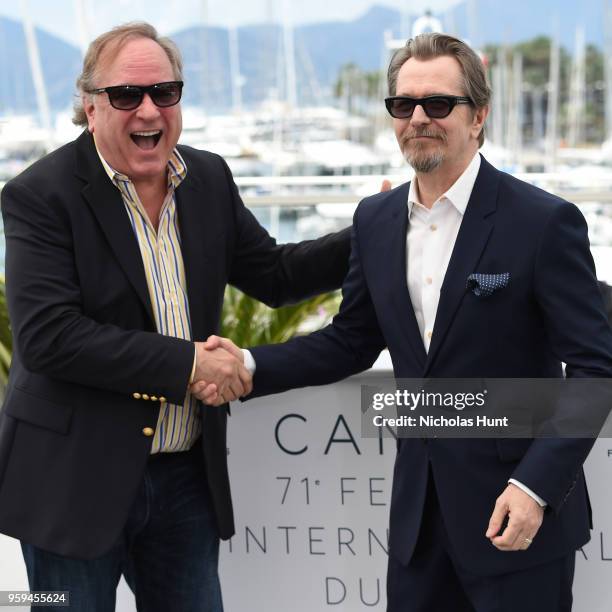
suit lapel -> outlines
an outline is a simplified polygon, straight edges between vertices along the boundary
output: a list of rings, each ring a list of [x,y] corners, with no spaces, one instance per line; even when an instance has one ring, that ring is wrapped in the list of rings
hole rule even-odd
[[[482,158],[481,166],[464,215],[442,286],[424,375],[427,375],[445,337],[466,292],[467,277],[474,272],[489,238],[493,225],[492,213],[496,210],[499,179],[499,172]]]
[[[105,171],[97,154],[91,135],[85,132],[77,140],[77,174],[87,182],[82,193],[92,210],[121,267],[134,288],[146,311],[154,327],[155,325],[140,249],[119,191],[112,183]]]
[[[393,200],[387,204],[394,209],[390,217],[390,227],[385,228],[388,232],[380,243],[388,245],[389,251],[388,255],[382,257],[382,261],[387,261],[391,267],[392,306],[394,311],[392,320],[402,321],[398,327],[398,332],[402,330],[420,366],[425,364],[426,354],[408,289],[407,278],[406,240],[409,221],[408,217],[407,202],[409,182],[402,188],[397,190]]]

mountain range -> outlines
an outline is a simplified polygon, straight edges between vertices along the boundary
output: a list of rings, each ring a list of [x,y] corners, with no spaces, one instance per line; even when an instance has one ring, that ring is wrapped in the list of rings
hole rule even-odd
[[[399,38],[402,20],[399,12],[389,7],[373,6],[360,18],[350,21],[331,21],[299,26],[294,29],[294,44],[298,102],[306,105],[329,96],[342,64],[352,63],[367,71],[381,69],[387,61],[383,40],[386,30]],[[573,51],[576,25],[584,25],[587,42],[603,45],[604,2],[600,0],[584,0],[579,4],[572,0],[500,2],[496,0],[477,0],[471,13],[466,1],[439,17],[448,31],[462,37],[470,37],[472,45],[483,46],[488,43],[507,44],[527,40],[538,35],[552,35],[556,21],[561,43],[569,52]],[[224,111],[232,105],[231,91],[229,33],[226,28],[195,26],[170,35],[182,51],[185,67],[184,104],[201,105],[209,112]],[[267,98],[284,95],[283,32],[279,24],[246,25],[236,30],[243,104],[250,107]],[[36,112],[36,103],[22,24],[7,18],[0,19],[0,115]],[[50,106],[54,111],[65,110],[71,105],[75,91],[74,83],[81,67],[81,55],[77,47],[37,27],[36,34]],[[415,16],[427,6],[414,6]],[[470,22],[468,14],[476,15]]]

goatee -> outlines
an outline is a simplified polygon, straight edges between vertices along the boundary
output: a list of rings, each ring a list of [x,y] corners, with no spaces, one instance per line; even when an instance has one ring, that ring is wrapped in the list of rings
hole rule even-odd
[[[442,150],[438,150],[430,151],[418,141],[414,141],[413,138],[418,137],[425,137],[434,138],[440,140],[443,145],[446,141],[445,134],[426,128],[419,131],[414,131],[406,135],[402,143],[402,152],[404,157],[407,162],[416,172],[425,173],[431,172],[439,167],[444,160],[444,154]]]
[[[444,160],[444,154],[440,151],[429,153],[425,153],[422,151],[413,151],[405,150],[404,157],[407,162],[416,172],[423,173],[428,173],[433,171],[439,167]]]

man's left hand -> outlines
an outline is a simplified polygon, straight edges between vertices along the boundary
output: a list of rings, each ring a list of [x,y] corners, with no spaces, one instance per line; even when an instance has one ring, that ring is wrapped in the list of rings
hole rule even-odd
[[[513,484],[509,484],[501,495],[497,499],[487,530],[486,536],[497,549],[504,551],[511,551],[526,550],[535,538],[543,520],[544,509],[529,495]],[[500,535],[498,534],[502,527],[505,517],[508,516],[508,525]]]

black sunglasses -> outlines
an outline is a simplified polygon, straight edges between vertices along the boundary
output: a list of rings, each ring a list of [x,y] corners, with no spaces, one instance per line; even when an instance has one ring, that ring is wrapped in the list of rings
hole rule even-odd
[[[385,105],[390,115],[395,118],[402,119],[407,119],[412,116],[416,106],[420,105],[425,113],[430,118],[439,119],[447,117],[452,111],[455,106],[459,104],[473,104],[472,100],[467,97],[447,95],[435,95],[422,98],[413,98],[405,96],[394,96],[385,98]]]
[[[155,105],[159,107],[169,107],[175,105],[180,101],[182,93],[183,81],[169,81],[146,86],[126,85],[113,86],[91,90],[89,93],[98,94],[107,93],[110,103],[115,109],[122,110],[134,110],[141,104],[145,94],[148,94]]]

